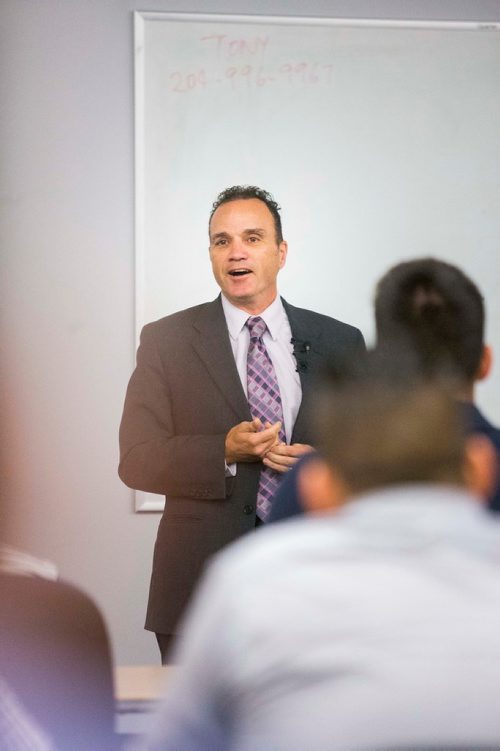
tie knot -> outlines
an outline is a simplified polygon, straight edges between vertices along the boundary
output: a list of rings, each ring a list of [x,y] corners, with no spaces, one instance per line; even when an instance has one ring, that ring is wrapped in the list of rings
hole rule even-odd
[[[266,324],[263,319],[257,316],[258,317],[252,317],[247,319],[246,324],[249,330],[251,338],[261,338],[267,328]]]

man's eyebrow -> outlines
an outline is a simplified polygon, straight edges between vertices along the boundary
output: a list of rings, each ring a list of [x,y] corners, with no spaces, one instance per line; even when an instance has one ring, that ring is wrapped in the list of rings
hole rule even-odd
[[[229,238],[230,236],[227,232],[223,231],[222,231],[210,235],[210,239],[211,241],[216,239],[223,238]]]
[[[264,236],[267,232],[262,228],[252,228],[250,229],[245,229],[243,233],[244,235],[256,234],[260,236]]]

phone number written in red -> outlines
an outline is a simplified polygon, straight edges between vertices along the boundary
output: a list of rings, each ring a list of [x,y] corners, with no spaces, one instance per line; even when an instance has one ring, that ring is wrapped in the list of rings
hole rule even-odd
[[[235,88],[244,86],[261,88],[278,83],[285,83],[291,85],[331,85],[333,65],[303,62],[298,63],[284,63],[274,71],[267,71],[261,66],[255,66],[248,64],[237,66],[229,66],[217,73],[209,75],[204,68],[189,72],[175,71],[169,75],[169,90],[181,94],[203,89],[209,86],[228,84]]]

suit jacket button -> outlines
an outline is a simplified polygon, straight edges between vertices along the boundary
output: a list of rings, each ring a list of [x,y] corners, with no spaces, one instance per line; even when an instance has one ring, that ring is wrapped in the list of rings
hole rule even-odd
[[[252,505],[245,505],[243,509],[243,513],[247,515],[248,515],[252,514],[254,510],[254,506]]]

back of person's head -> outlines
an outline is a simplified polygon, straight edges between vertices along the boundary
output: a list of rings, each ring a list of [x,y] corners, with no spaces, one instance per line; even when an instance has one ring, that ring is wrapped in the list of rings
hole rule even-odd
[[[484,304],[482,295],[473,281],[454,265],[432,258],[423,258],[396,264],[381,278],[376,288],[375,299],[375,317],[378,343],[393,342],[413,348],[418,357],[422,374],[430,378],[445,374],[464,384],[471,384],[477,376],[484,350]]]
[[[457,403],[443,381],[438,384],[422,377],[416,360],[408,350],[399,352],[390,347],[379,347],[368,354],[361,365],[355,363],[340,373],[331,372],[325,379],[317,397],[316,418],[320,451],[327,463],[342,480],[350,495],[391,485],[407,483],[449,483],[461,486],[466,481],[464,469],[467,464],[465,426]],[[492,482],[488,474],[487,483]]]

